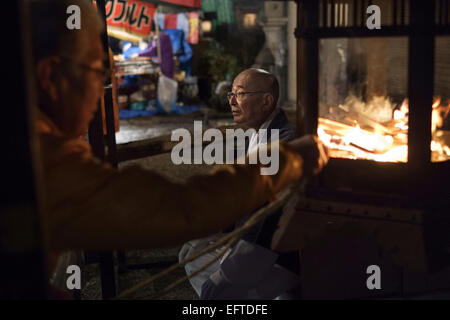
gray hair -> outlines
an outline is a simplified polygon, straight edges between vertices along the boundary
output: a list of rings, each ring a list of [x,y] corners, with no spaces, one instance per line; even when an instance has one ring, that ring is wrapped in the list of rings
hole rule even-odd
[[[74,58],[78,57],[85,49],[89,47],[89,39],[88,34],[101,34],[104,29],[104,24],[96,9],[90,1],[86,0],[30,0],[30,8],[32,32],[33,54],[35,63],[41,59],[49,56],[58,55]],[[66,21],[70,15],[66,12],[69,5],[75,5],[79,6],[81,13],[81,28],[71,30],[67,28]]]

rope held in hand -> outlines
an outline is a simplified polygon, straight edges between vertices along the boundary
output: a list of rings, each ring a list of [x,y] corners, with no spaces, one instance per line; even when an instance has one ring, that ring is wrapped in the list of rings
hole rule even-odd
[[[197,270],[189,275],[183,277],[173,282],[165,288],[157,293],[153,294],[150,298],[156,298],[161,296],[185,281],[196,275],[207,268],[216,261],[230,248],[250,229],[255,225],[267,217],[275,212],[284,205],[287,201],[295,192],[293,192],[299,188],[296,187],[297,183],[294,186],[282,192],[278,199],[261,208],[248,219],[244,225],[222,237],[212,244],[190,257],[179,262],[156,274],[125,290],[112,299],[118,299],[126,297],[148,285],[152,282],[162,277],[207,253],[220,247],[225,243],[227,243],[217,256]]]

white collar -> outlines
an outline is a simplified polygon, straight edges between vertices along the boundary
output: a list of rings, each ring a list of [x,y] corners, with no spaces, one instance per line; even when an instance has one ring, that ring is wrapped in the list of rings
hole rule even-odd
[[[270,124],[273,120],[279,111],[279,107],[276,107],[266,120],[260,127],[259,130],[255,130],[250,139],[248,150],[248,153],[252,151],[257,148],[258,144],[267,136],[267,129],[270,125]],[[262,128],[264,130],[261,132],[261,136],[260,138],[258,133]],[[268,142],[267,140],[266,143]]]

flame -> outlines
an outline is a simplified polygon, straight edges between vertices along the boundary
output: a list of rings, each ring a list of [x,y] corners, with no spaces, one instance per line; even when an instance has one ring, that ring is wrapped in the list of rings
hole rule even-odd
[[[392,121],[386,124],[374,123],[374,121],[365,119],[362,115],[359,115],[362,122],[355,121],[354,126],[345,124],[345,123],[324,118],[319,118],[318,135],[321,140],[328,148],[331,157],[357,159],[365,159],[383,162],[407,162],[408,150],[407,138],[409,109],[408,101],[406,98],[399,107],[392,112]],[[450,160],[450,131],[446,131],[439,129],[444,125],[444,121],[450,112],[450,99],[447,106],[443,106],[440,97],[433,98],[432,111],[432,122],[431,127],[432,135],[431,148],[433,161],[441,161]],[[348,111],[350,106],[340,105],[340,109]],[[329,110],[330,112],[334,109],[330,106]]]

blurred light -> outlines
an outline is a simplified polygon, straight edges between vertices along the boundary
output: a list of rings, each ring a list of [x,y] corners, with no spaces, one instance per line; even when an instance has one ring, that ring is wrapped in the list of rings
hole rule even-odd
[[[206,33],[211,32],[212,28],[212,22],[208,20],[204,21],[202,21],[201,26],[203,32]]]
[[[257,15],[254,13],[246,13],[244,16],[243,24],[245,28],[255,27],[256,21]]]
[[[147,49],[148,45],[145,41],[139,41],[139,47],[142,51],[143,50]]]

